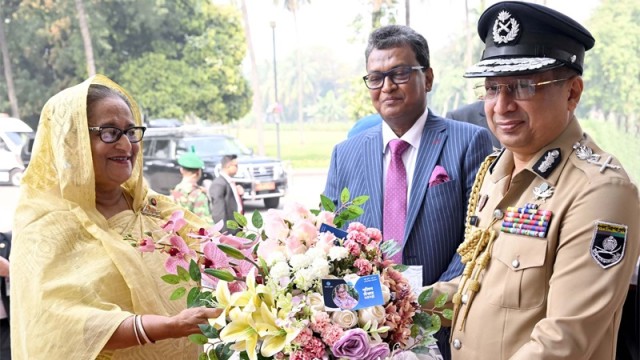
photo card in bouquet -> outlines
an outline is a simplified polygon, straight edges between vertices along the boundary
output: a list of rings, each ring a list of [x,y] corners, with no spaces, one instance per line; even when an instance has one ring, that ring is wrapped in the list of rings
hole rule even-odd
[[[347,281],[344,279],[322,279],[322,286],[325,307],[327,311],[348,310],[357,310],[365,308],[384,304],[381,284],[379,274],[374,274],[361,277],[357,277],[352,281]]]

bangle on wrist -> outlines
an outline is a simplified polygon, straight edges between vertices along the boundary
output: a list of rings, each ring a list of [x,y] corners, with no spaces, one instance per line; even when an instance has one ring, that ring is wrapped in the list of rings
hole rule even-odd
[[[137,341],[138,345],[142,345],[138,332],[136,321],[138,315],[134,315],[132,320],[133,330],[135,337]]]
[[[142,337],[145,341],[146,343],[150,343],[154,344],[155,342],[156,341],[152,340],[151,339],[147,334],[142,323],[142,315],[138,315],[137,318],[136,324],[140,333]]]

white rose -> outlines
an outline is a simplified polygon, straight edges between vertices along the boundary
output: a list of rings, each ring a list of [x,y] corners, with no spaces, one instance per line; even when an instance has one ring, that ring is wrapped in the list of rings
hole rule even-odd
[[[390,289],[385,285],[381,284],[381,287],[383,299],[383,303],[386,304],[390,301]]]
[[[325,310],[324,300],[322,295],[318,293],[314,293],[307,295],[307,301],[312,311],[317,312],[321,312]]]
[[[386,313],[383,306],[376,306],[372,307],[369,307],[358,311],[358,323],[361,327],[365,325],[369,321],[373,324],[380,326],[384,323]]]
[[[338,311],[334,312],[331,317],[333,323],[338,325],[344,329],[348,329],[356,325],[358,318],[357,314],[353,311],[347,310]]]
[[[341,246],[335,246],[329,249],[329,258],[332,260],[341,260],[345,258],[349,255],[348,249],[345,248]]]

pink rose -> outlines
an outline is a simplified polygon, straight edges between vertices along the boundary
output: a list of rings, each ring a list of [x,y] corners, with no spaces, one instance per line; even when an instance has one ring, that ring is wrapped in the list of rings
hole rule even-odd
[[[304,242],[307,247],[311,247],[316,243],[318,234],[318,230],[312,222],[308,220],[303,220],[296,223],[291,230],[290,237],[295,237]]]
[[[334,226],[333,222],[336,215],[332,212],[325,211],[321,211],[316,217],[316,225],[319,230],[320,226],[324,223],[328,225]]]
[[[267,238],[269,239],[264,240],[259,243],[257,251],[257,255],[265,260],[269,264],[276,260],[276,256],[280,254],[284,254],[284,247],[279,244],[281,243],[277,240],[272,238]]]
[[[355,360],[363,360],[368,359],[368,355],[370,350],[368,335],[362,328],[356,328],[344,332],[343,336],[332,346],[333,355],[337,357],[346,357]]]
[[[318,248],[322,249],[325,254],[328,254],[330,249],[335,246],[335,242],[336,238],[335,235],[329,232],[319,233],[317,241],[315,246]]]
[[[299,203],[294,202],[288,204],[284,206],[283,212],[284,214],[284,218],[288,220],[293,223],[295,223],[301,220],[312,218],[312,214],[306,207]]]
[[[303,254],[306,252],[307,248],[303,242],[298,238],[292,236],[292,237],[287,238],[285,241],[285,249],[287,256],[287,258],[289,258],[293,255],[299,254]]]
[[[283,240],[287,237],[289,233],[289,229],[282,216],[280,211],[273,209],[269,209],[264,216],[264,230],[268,238]]]

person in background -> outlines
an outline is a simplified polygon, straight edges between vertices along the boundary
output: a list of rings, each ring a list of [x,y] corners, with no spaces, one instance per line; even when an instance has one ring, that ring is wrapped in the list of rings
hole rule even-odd
[[[467,122],[484,128],[490,130],[488,125],[484,108],[484,101],[480,100],[472,103],[464,105],[448,112],[445,117],[454,120]],[[491,141],[494,149],[500,149],[502,146],[494,134],[491,132]]]
[[[127,239],[139,239],[138,244],[143,244],[148,233],[163,233],[162,227],[179,208],[169,197],[154,193],[143,181],[140,145],[145,129],[141,124],[139,107],[123,88],[102,75],[96,75],[78,85],[65,89],[48,100],[42,111],[30,164],[21,183],[21,192],[14,220],[14,234],[11,258],[11,342],[13,359],[196,359],[201,348],[188,340],[186,336],[202,332],[198,326],[219,315],[221,310],[201,307],[186,308],[186,302],[169,300],[175,287],[160,279],[166,272],[163,264],[174,250],[143,253]],[[185,211],[185,232],[197,231],[208,224],[192,213]]]
[[[10,265],[8,260],[11,250],[11,232],[4,233],[0,232],[0,359],[5,360],[11,360],[10,331],[10,320],[9,316],[10,312],[10,298],[9,294],[10,286]]]
[[[584,89],[582,77],[585,52],[594,46],[595,40],[587,29],[564,14],[536,3],[504,1],[487,8],[478,21],[478,35],[486,44],[481,61],[467,70],[464,76],[485,78],[482,88],[488,125],[504,147],[500,154],[490,158],[481,166],[471,195],[465,241],[458,250],[465,264],[463,275],[449,282],[435,284],[435,295],[444,292],[452,294],[453,319],[451,323],[452,358],[463,360],[496,360],[564,359],[611,360],[616,357],[616,340],[624,301],[638,256],[640,241],[640,201],[637,188],[614,156],[605,152],[581,128],[575,113]]]
[[[389,25],[376,29],[371,33],[365,54],[367,74],[364,78],[364,85],[368,88],[373,105],[384,121],[380,125],[334,146],[324,194],[341,207],[340,195],[345,186],[353,196],[368,195],[369,199],[363,206],[364,214],[357,220],[367,226],[381,229],[385,241],[395,240],[400,251],[390,258],[397,263],[412,266],[407,276],[413,286],[420,286],[440,280],[448,280],[459,275],[463,267],[455,251],[464,238],[464,220],[467,208],[467,200],[479,165],[492,150],[489,131],[470,124],[445,119],[435,115],[427,108],[427,94],[432,88],[434,76],[430,66],[428,44],[424,37],[407,26]],[[448,353],[447,335],[441,334],[439,343],[444,356]]]
[[[234,219],[233,212],[243,213],[243,201],[242,203],[243,188],[235,183],[233,177],[237,174],[238,168],[237,155],[224,155],[221,160],[221,165],[220,174],[212,183],[209,191],[212,201],[212,213],[214,222],[224,221],[222,231],[228,231],[233,234],[237,231],[226,228],[226,221]]]
[[[195,152],[195,148],[192,147],[189,152],[184,153],[179,157],[178,162],[182,179],[171,192],[172,197],[176,203],[195,214],[212,225],[213,221],[211,213],[210,202],[206,189],[198,184],[201,177],[204,166],[204,162]]]

